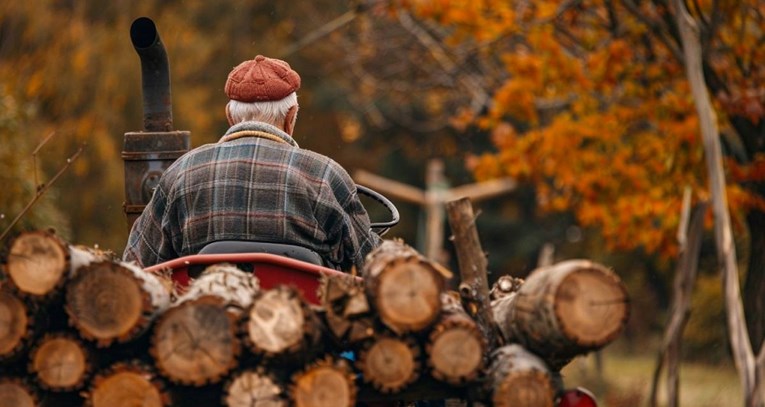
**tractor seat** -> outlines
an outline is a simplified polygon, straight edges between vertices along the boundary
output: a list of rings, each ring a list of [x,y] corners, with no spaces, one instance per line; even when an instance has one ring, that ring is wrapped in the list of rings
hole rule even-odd
[[[199,254],[221,254],[244,253],[267,253],[286,257],[321,266],[325,265],[320,255],[316,252],[305,247],[288,244],[266,242],[226,240],[209,243],[200,250]]]

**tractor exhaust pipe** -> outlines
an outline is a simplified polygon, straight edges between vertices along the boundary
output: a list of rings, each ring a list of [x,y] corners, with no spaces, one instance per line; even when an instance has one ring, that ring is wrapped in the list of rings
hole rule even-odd
[[[162,174],[168,166],[190,149],[190,133],[186,131],[173,131],[173,124],[169,66],[166,52],[155,23],[148,17],[140,17],[131,24],[130,35],[132,43],[141,60],[143,105],[143,131],[125,133],[122,156],[125,169],[125,192],[126,200],[123,206],[127,219],[128,231],[150,200]]]
[[[172,131],[173,127],[172,119],[169,64],[166,52],[154,22],[146,17],[140,17],[131,24],[130,35],[132,43],[141,60],[144,121],[144,131]]]

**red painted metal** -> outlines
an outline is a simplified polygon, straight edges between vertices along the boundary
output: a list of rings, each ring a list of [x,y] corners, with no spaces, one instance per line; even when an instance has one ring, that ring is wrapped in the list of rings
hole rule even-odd
[[[237,253],[235,254],[198,254],[178,258],[146,268],[145,270],[151,272],[158,272],[164,270],[171,270],[173,280],[182,286],[188,285],[189,281],[188,269],[194,266],[202,266],[221,263],[248,264],[252,266],[253,272],[259,280],[261,288],[268,289],[278,285],[293,285],[299,289],[310,303],[318,305],[319,301],[317,292],[321,275],[345,274],[336,270],[273,254],[263,253]]]
[[[597,404],[593,395],[585,389],[581,388],[577,388],[572,390],[567,390],[563,395],[558,403],[558,407],[597,407]]]

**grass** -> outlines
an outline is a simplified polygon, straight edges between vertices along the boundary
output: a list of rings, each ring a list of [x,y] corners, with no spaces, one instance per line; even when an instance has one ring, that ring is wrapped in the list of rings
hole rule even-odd
[[[595,357],[592,355],[575,360],[562,370],[566,388],[581,386],[593,392],[597,398],[600,407],[632,407],[647,406],[650,396],[652,378],[656,363],[656,348],[647,346],[643,353],[623,351],[616,343],[602,351],[602,371],[599,376],[595,367]],[[682,362],[680,370],[680,406],[697,407],[743,406],[740,382],[736,371],[732,364],[708,364],[697,362]],[[666,378],[662,377],[658,397],[660,407],[666,405],[666,393],[663,386]]]

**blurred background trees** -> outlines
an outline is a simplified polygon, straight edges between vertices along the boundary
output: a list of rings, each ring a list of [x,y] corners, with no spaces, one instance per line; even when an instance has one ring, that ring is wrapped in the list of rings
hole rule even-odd
[[[0,4],[0,163],[4,188],[0,196],[1,229],[35,193],[31,151],[53,130],[57,134],[37,158],[42,181],[54,173],[77,147],[87,142],[86,150],[18,228],[55,226],[68,240],[121,252],[128,234],[123,211],[122,139],[125,132],[141,130],[140,67],[127,32],[134,18],[147,15],[156,22],[169,54],[175,129],[191,131],[192,146],[213,142],[225,131],[223,82],[233,66],[258,54],[284,58],[303,76],[296,139],[301,146],[333,157],[350,171],[364,169],[423,188],[426,162],[431,158],[445,159],[447,177],[453,186],[500,176],[512,176],[523,182],[513,194],[481,203],[478,224],[494,276],[507,273],[522,276],[534,267],[544,244],[554,245],[556,258],[589,257],[613,266],[630,284],[635,310],[628,336],[654,331],[663,321],[657,317],[668,302],[669,273],[673,268],[682,189],[692,187],[695,200],[707,199],[702,150],[693,105],[678,56],[680,44],[667,1],[552,1],[326,0],[281,2],[236,0],[112,1],[33,0]],[[763,4],[754,0],[735,2],[692,0],[687,3],[703,28],[705,71],[721,120],[737,239],[746,267],[747,313],[753,340],[761,344],[765,293],[765,189],[763,57]],[[697,336],[699,348],[711,343],[725,356],[724,334],[709,328],[719,306],[714,284],[702,283],[698,302],[703,318],[691,319],[688,334]],[[423,226],[419,207],[398,201],[404,221],[390,233],[415,243]],[[714,245],[707,245],[702,280],[715,279]]]

